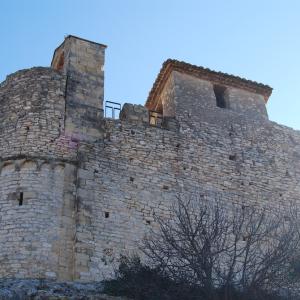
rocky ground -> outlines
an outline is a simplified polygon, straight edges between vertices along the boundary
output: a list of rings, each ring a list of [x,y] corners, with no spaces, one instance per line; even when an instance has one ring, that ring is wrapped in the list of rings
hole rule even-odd
[[[59,283],[48,280],[42,280],[34,279],[30,280],[18,279],[2,279],[0,282],[0,300],[44,300],[48,299],[52,300],[56,299],[65,300],[70,299],[75,300],[126,300],[125,298],[108,296],[103,294],[103,285],[100,283],[89,283],[69,282]]]

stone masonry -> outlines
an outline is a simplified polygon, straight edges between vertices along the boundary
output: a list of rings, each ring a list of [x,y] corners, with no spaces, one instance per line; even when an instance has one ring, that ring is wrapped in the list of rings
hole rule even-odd
[[[10,74],[0,87],[0,277],[37,278],[90,281],[99,280],[110,275],[120,256],[137,250],[137,245],[148,230],[156,226],[153,214],[169,217],[169,208],[177,195],[188,197],[196,195],[212,201],[217,198],[229,203],[268,205],[279,209],[290,201],[298,201],[300,194],[300,132],[269,121],[265,105],[272,91],[270,87],[248,80],[173,60],[165,62],[150,93],[145,106],[125,104],[117,120],[105,118],[103,114],[104,62],[104,53],[106,46],[69,35],[56,50],[50,68],[38,67]]]

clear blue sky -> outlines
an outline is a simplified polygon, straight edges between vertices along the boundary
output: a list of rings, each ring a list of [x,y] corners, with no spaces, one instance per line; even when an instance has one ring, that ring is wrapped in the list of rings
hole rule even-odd
[[[300,128],[300,0],[139,0],[4,0],[0,0],[0,81],[4,80],[6,75],[21,69],[37,66],[49,66],[54,49],[62,42],[65,35],[71,34],[102,43],[107,44],[105,74],[105,99],[119,102],[144,103],[149,91],[164,60],[173,58],[220,71],[229,73],[267,84],[275,88],[269,101],[268,108],[270,119],[296,129]]]

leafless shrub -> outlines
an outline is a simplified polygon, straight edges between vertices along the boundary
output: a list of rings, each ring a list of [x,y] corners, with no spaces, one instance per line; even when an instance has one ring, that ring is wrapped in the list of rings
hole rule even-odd
[[[178,198],[172,210],[173,217],[167,220],[161,217],[156,217],[159,227],[158,231],[153,231],[144,240],[142,250],[152,265],[158,266],[175,281],[185,282],[194,286],[199,286],[204,290],[206,299],[233,299],[232,294],[236,291],[251,295],[255,295],[263,291],[269,293],[282,292],[294,287],[296,276],[292,276],[294,272],[293,265],[298,259],[299,241],[299,223],[298,212],[295,206],[291,205],[288,209],[276,211],[269,210],[252,206],[243,206],[235,204],[224,206],[221,201],[210,202],[197,199],[184,200]],[[221,289],[223,297],[218,296]]]

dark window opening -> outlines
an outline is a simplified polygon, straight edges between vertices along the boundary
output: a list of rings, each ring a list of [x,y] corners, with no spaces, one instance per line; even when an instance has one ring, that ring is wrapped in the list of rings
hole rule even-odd
[[[229,155],[229,160],[236,161],[236,157],[237,159],[236,155]]]
[[[134,180],[134,178],[132,177],[130,177],[130,181],[133,182]]]
[[[213,90],[214,88],[214,92],[216,99],[216,103],[217,107],[224,108],[228,108],[228,106],[225,99],[225,94],[226,88],[222,86],[214,85]]]
[[[109,218],[109,212],[105,212],[105,218]]]
[[[150,220],[146,220],[146,224],[149,225],[151,224]]]
[[[19,202],[19,206],[22,206],[23,204],[23,192],[20,192],[18,200]]]
[[[169,187],[167,185],[163,185],[163,189],[165,190],[169,190]]]

